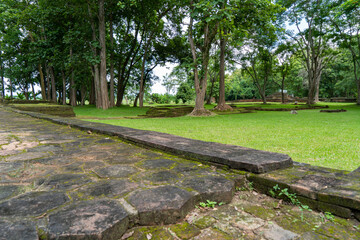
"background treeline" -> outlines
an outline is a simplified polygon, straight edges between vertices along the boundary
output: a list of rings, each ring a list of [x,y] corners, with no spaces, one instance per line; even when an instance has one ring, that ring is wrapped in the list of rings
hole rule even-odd
[[[360,0],[193,0],[66,0],[1,0],[0,5],[0,80],[1,96],[5,98],[5,88],[10,92],[10,99],[20,92],[26,99],[40,98],[64,104],[68,102],[73,106],[87,102],[103,109],[120,105],[130,100],[136,105],[143,106],[145,97],[154,102],[166,102],[171,101],[184,102],[195,101],[194,115],[205,114],[204,103],[216,98],[219,110],[230,109],[224,101],[251,98],[261,98],[265,104],[267,95],[282,90],[299,97],[307,97],[309,105],[317,102],[320,98],[343,97],[355,97],[360,105]],[[163,80],[168,92],[178,92],[174,98],[147,94],[156,77],[153,69],[166,63],[177,64],[171,74]]]

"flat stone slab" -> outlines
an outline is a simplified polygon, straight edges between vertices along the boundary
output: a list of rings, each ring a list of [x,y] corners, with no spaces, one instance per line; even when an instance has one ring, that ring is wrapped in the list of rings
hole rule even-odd
[[[35,224],[30,222],[23,221],[13,222],[0,220],[0,239],[3,240],[33,240],[37,240],[39,239],[36,228]]]
[[[257,150],[238,146],[195,140],[168,134],[150,131],[132,129],[125,127],[115,126],[99,123],[94,123],[71,119],[56,117],[37,113],[25,112],[21,112],[37,118],[50,120],[56,123],[67,125],[78,128],[112,136],[117,136],[125,140],[134,142],[139,144],[192,158],[217,164],[225,165],[235,169],[244,170],[255,173],[263,173],[292,166],[292,160],[288,155]]]
[[[112,200],[96,200],[94,201],[85,201],[70,206],[57,213],[51,214],[49,217],[49,234],[51,239],[110,239],[108,240],[117,239],[124,234],[128,227],[129,221],[128,214],[120,204]]]
[[[203,201],[209,200],[219,202],[224,202],[229,203],[232,199],[235,185],[233,181],[227,179],[222,177],[210,176],[204,177],[193,177],[185,180],[180,184],[185,187],[193,189],[199,193],[200,193],[201,199]]]
[[[173,166],[176,162],[168,159],[156,159],[152,160],[147,160],[143,162],[140,166],[141,168],[146,169],[150,169],[165,168],[167,169]]]
[[[130,196],[128,200],[130,204],[134,206],[138,210],[140,219],[140,224],[144,225],[165,224],[173,223],[181,219],[185,216],[188,211],[194,207],[194,201],[191,201],[195,194],[189,192],[180,188],[172,186],[162,186],[156,188],[144,190],[135,193]]]
[[[0,186],[0,201],[1,201],[15,195],[15,194],[19,192],[19,188],[21,187],[9,185],[7,186]]]
[[[58,192],[29,192],[14,198],[12,198],[4,202],[0,203],[0,216],[35,216],[43,214],[50,210],[51,210],[64,204],[70,200],[64,193]]]
[[[76,188],[91,182],[91,179],[87,176],[83,174],[58,174],[50,177],[46,179],[40,179],[36,181],[36,185],[41,189],[50,190],[67,190]]]
[[[102,178],[125,178],[130,176],[138,172],[139,172],[139,170],[133,167],[118,165],[114,166],[110,166],[94,170],[94,172]]]
[[[105,197],[109,197],[113,198],[116,197],[120,197],[125,194],[130,192],[138,188],[139,186],[137,183],[131,182],[128,180],[111,180],[107,181],[100,181],[94,184],[88,185],[83,187],[76,191],[76,195],[80,196],[80,198],[84,198]]]

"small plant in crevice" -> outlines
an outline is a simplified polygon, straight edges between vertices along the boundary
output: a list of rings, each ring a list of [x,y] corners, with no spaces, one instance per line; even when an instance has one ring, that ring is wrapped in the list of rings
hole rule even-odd
[[[215,208],[216,205],[220,206],[226,204],[223,202],[218,203],[214,201],[206,200],[206,202],[200,202],[199,205],[201,208]],[[197,206],[196,206],[197,208],[199,207]]]
[[[236,188],[236,191],[253,191],[254,189],[253,182],[249,181],[246,181],[245,184],[245,186],[239,187]]]
[[[312,211],[310,207],[307,205],[302,204],[298,199],[296,195],[296,193],[290,193],[288,189],[288,188],[281,189],[278,185],[273,186],[273,188],[269,190],[270,195],[274,198],[280,197],[284,198],[292,203],[293,205],[298,206],[298,207],[301,212],[301,213],[300,217],[302,222],[304,221],[304,210],[308,211]]]
[[[320,215],[322,220],[322,222],[331,221],[329,222],[334,222],[335,218],[333,214],[330,212],[325,212]]]

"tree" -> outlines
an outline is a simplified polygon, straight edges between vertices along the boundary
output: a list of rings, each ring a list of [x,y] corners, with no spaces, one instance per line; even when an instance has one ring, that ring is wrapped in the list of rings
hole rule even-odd
[[[194,110],[189,114],[192,116],[210,115],[211,113],[204,108],[204,100],[206,91],[208,74],[208,67],[210,55],[210,50],[218,30],[219,21],[212,13],[215,11],[217,2],[215,1],[210,2],[202,0],[198,2],[190,1],[190,23],[188,29],[188,38],[192,55],[193,63],[194,81],[196,96]]]
[[[319,91],[321,75],[324,68],[333,56],[329,46],[327,33],[330,31],[328,10],[325,3],[325,0],[310,0],[312,1],[305,0],[295,1],[285,0],[281,1],[283,5],[288,8],[285,12],[286,19],[290,24],[295,25],[297,33],[289,30],[287,32],[288,36],[292,38],[297,43],[297,47],[303,60],[307,75],[309,89],[308,90],[308,104],[313,104],[319,101]],[[302,24],[306,24],[306,28],[302,29]]]
[[[293,52],[293,47],[288,43],[283,43],[278,46],[275,52],[276,56],[277,54],[277,59],[276,72],[280,74],[280,84],[278,84],[277,83],[277,81],[273,81],[278,85],[279,85],[281,90],[282,102],[284,105],[285,101],[285,93],[284,95],[285,83],[286,79],[288,76],[292,67],[293,67],[293,58],[292,60],[293,55],[292,50]]]
[[[341,0],[336,2],[333,6],[331,13],[331,21],[336,30],[334,33],[335,39],[339,42],[340,46],[349,49],[352,57],[354,79],[356,84],[357,90],[357,104],[360,105],[360,17],[359,13],[360,9],[360,0]]]

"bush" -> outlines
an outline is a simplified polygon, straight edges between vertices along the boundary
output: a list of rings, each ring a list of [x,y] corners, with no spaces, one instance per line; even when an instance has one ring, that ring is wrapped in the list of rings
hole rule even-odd
[[[174,100],[174,96],[171,95],[166,93],[167,94],[162,94],[154,93],[150,95],[150,100],[155,103],[160,104],[167,104],[172,103],[170,102]]]

